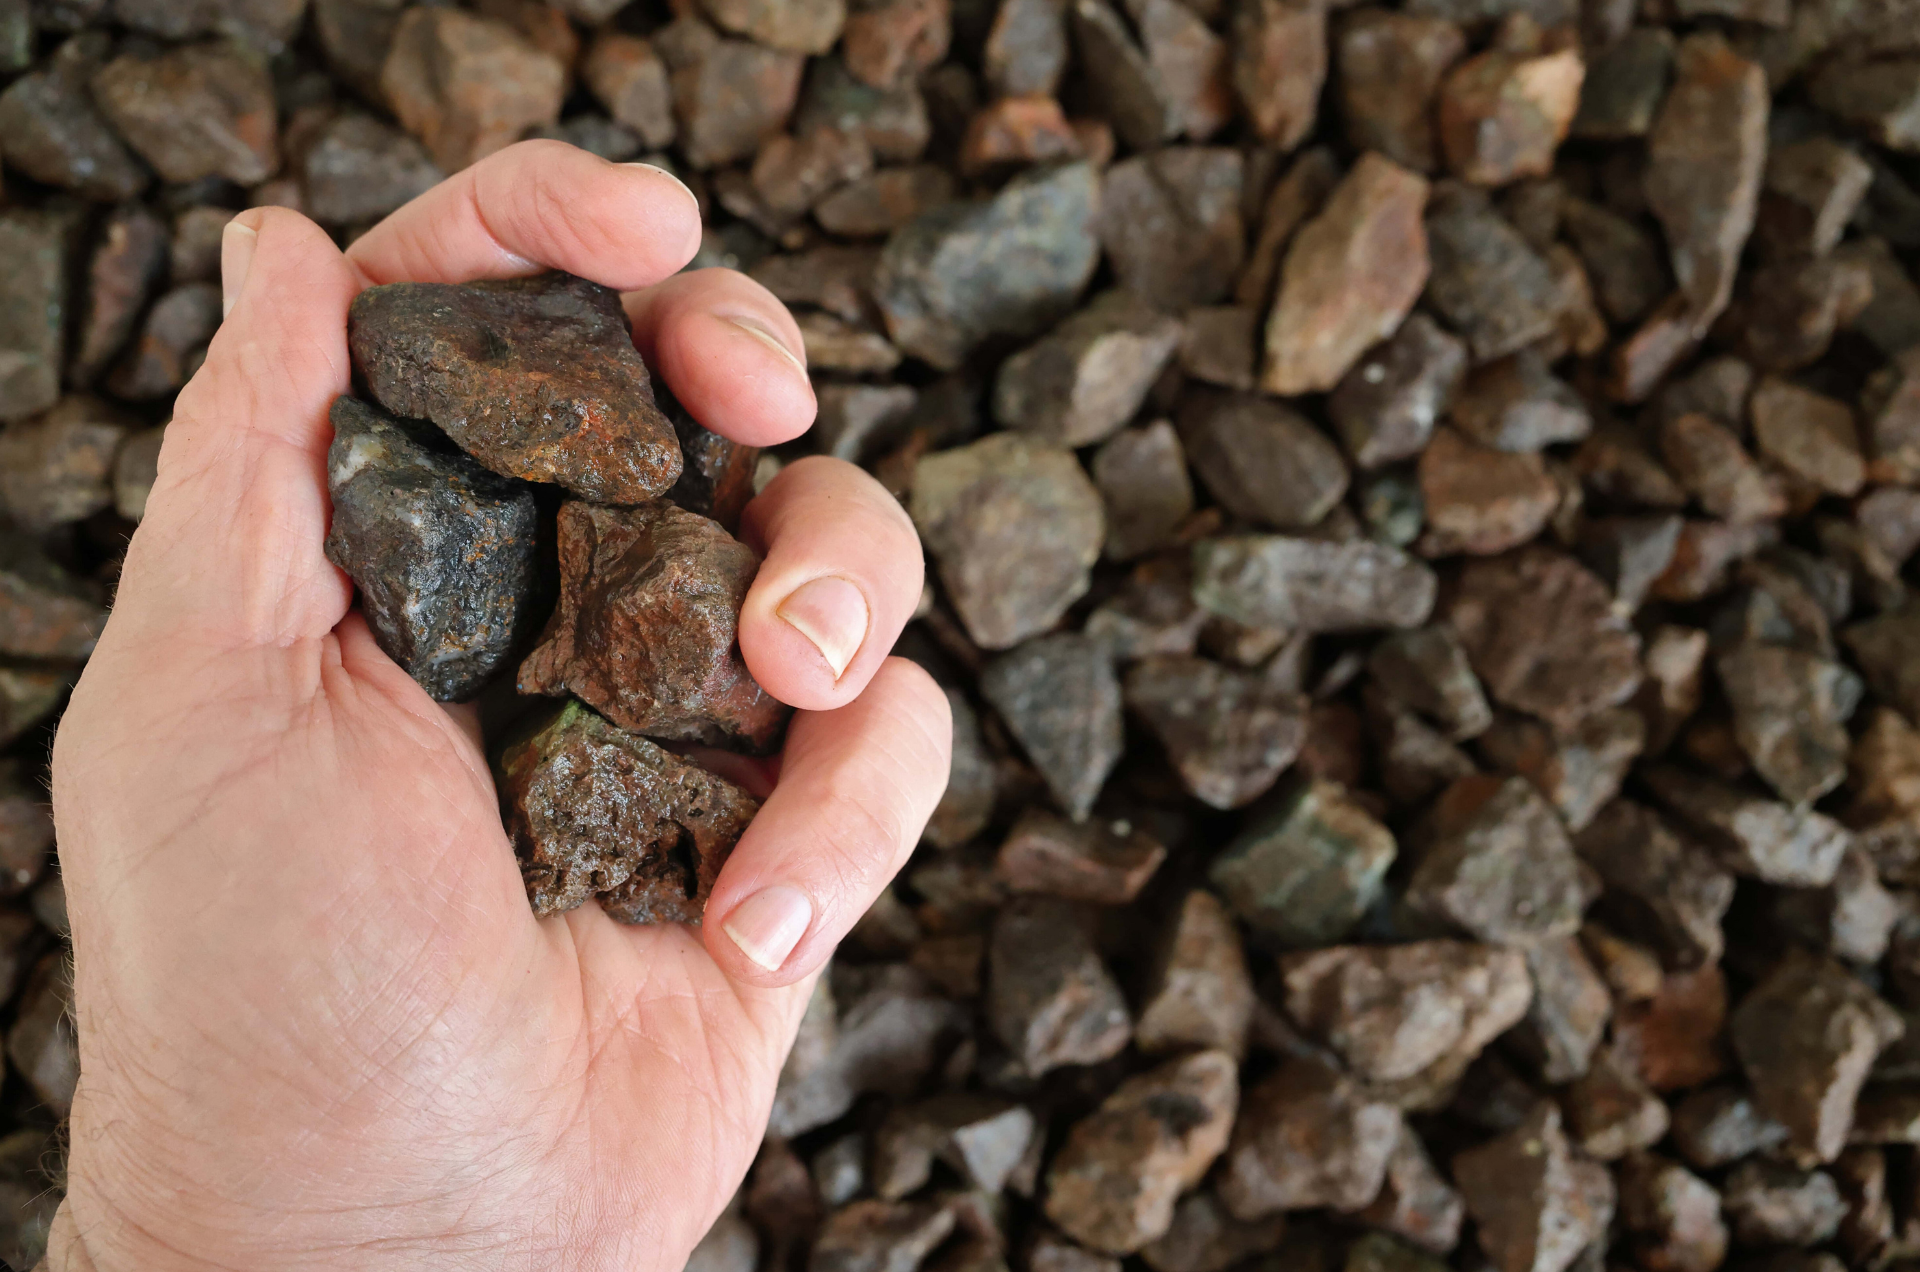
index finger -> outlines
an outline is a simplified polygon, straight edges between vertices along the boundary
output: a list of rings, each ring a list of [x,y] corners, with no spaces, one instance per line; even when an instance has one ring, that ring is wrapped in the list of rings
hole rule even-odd
[[[623,292],[649,287],[674,274],[692,259],[702,241],[699,208],[690,190],[666,172],[644,164],[614,164],[565,143],[534,139],[505,148],[452,176],[392,213],[350,246],[347,255],[369,285],[397,282],[455,282],[524,275],[557,268]]]

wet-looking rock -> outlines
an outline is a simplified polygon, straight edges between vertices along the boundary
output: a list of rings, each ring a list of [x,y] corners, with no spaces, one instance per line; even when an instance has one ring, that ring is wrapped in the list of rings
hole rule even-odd
[[[738,614],[758,566],[754,554],[710,520],[663,502],[624,510],[571,502],[561,509],[558,528],[561,592],[558,610],[518,673],[521,693],[575,694],[625,728],[658,737],[747,746],[762,753],[777,746],[789,710],[761,690],[747,670],[737,647]]]
[[[571,701],[531,736],[506,748],[499,760],[498,779],[503,812],[535,913],[543,916],[572,909],[597,896],[609,914],[625,923],[697,922],[722,864],[759,805],[740,788],[616,727],[579,704]]]
[[[617,292],[581,278],[555,273],[532,278],[486,280],[462,284],[400,283],[371,288],[357,296],[350,311],[349,340],[354,366],[379,404],[398,416],[430,419],[484,465],[505,475],[558,484],[584,499],[606,504],[638,504],[664,493],[681,476],[682,460],[672,427],[654,402],[648,370],[635,349]]]
[[[328,482],[334,510],[326,545],[327,558],[350,575],[359,589],[363,611],[379,646],[439,701],[459,701],[474,695],[507,662],[534,622],[536,506],[531,488],[486,470],[465,455],[432,445],[430,427],[398,421],[355,399],[339,398],[330,412],[335,434],[328,455]]]

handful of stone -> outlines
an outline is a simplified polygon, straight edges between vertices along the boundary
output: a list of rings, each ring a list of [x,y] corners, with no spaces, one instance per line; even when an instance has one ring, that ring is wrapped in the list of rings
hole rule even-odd
[[[357,382],[373,402],[345,396],[334,402],[327,478],[334,508],[326,555],[353,579],[375,641],[437,701],[468,702],[513,671],[519,695],[565,699],[520,719],[494,763],[503,816],[536,914],[564,912],[595,898],[622,923],[697,922],[720,867],[759,805],[747,792],[665,748],[654,739],[767,753],[778,747],[790,710],[767,695],[748,673],[737,644],[738,615],[759,563],[731,533],[751,493],[757,453],[704,430],[651,382],[616,292],[558,272],[539,277],[452,285],[405,283],[369,288],[352,305],[348,336]]]

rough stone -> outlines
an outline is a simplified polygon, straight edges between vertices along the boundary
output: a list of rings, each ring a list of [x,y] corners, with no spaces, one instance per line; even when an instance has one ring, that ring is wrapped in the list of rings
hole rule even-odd
[[[1010,0],[998,6],[984,44],[983,69],[989,87],[999,96],[1051,95],[1056,90],[1069,60],[1066,0]]]
[[[0,653],[29,658],[80,659],[91,653],[108,617],[94,588],[88,580],[78,579],[44,555],[28,537],[7,527],[0,525]]]
[[[1090,613],[1083,632],[1103,645],[1116,660],[1126,662],[1154,654],[1193,654],[1208,616],[1193,601],[1191,563],[1187,554],[1175,551],[1147,559],[1136,566],[1113,598]]]
[[[1436,584],[1430,568],[1394,548],[1362,541],[1340,543],[1273,535],[1244,535],[1202,540],[1194,545],[1195,597],[1207,611],[1250,625],[1283,627],[1308,632],[1336,632],[1422,625],[1432,610]]]
[[[1359,1084],[1325,1061],[1303,1056],[1284,1060],[1279,1069],[1246,1092],[1218,1184],[1221,1198],[1235,1217],[1248,1222],[1281,1211],[1325,1206],[1348,1211],[1365,1207],[1376,1198],[1404,1124],[1399,1109],[1368,1096]]]
[[[1236,7],[1229,42],[1233,51],[1232,82],[1255,136],[1284,152],[1296,146],[1313,130],[1328,66],[1326,7],[1316,3],[1296,3],[1292,0],[1256,0]]]
[[[1004,97],[988,104],[972,114],[960,143],[959,167],[965,175],[993,174],[1013,166],[1086,157],[1084,143],[1058,102],[1046,96]]]
[[[1611,1161],[1651,1146],[1666,1136],[1670,1118],[1666,1106],[1631,1069],[1621,1064],[1610,1051],[1601,1050],[1586,1073],[1571,1083],[1561,1097],[1570,1137],[1584,1154],[1601,1161]]]
[[[1905,606],[1851,625],[1842,631],[1842,640],[1874,694],[1913,719],[1920,714],[1920,666],[1913,659],[1914,642],[1920,639],[1920,610]]]
[[[91,88],[97,105],[123,139],[167,181],[190,182],[217,175],[247,186],[272,177],[279,165],[275,100],[266,62],[258,53],[235,41],[214,41],[181,46],[148,56],[129,51],[102,66],[92,75]],[[181,120],[193,120],[195,127],[180,128]]]
[[[1125,1081],[1087,1118],[1076,1124],[1048,1170],[1046,1215],[1065,1232],[1090,1248],[1116,1254],[1129,1254],[1165,1235],[1173,1223],[1177,1196],[1198,1184],[1227,1145],[1239,1098],[1236,1061],[1223,1051],[1201,1051]]]
[[[745,666],[737,645],[738,615],[758,564],[754,554],[708,519],[661,502],[622,510],[571,502],[561,508],[558,531],[561,586],[559,606],[538,644],[520,665],[519,688],[523,694],[575,694],[624,728],[651,736],[746,746],[760,754],[777,748],[789,711],[759,688]]]
[[[6,1033],[6,1052],[10,1068],[24,1079],[33,1097],[62,1121],[69,1115],[79,1076],[79,1058],[76,1027],[72,1017],[71,960],[65,951],[55,950],[40,958],[20,995],[16,1018]]]
[[[1650,1153],[1629,1155],[1618,1172],[1619,1212],[1630,1239],[1635,1259],[1643,1267],[1659,1268],[1664,1272],[1715,1272],[1726,1256],[1729,1232],[1722,1219],[1720,1197],[1713,1187],[1677,1163]]]
[[[1439,135],[1452,172],[1479,185],[1498,186],[1523,177],[1546,175],[1552,169],[1555,150],[1566,136],[1580,102],[1585,67],[1577,49],[1518,51],[1499,44],[1467,60],[1450,71],[1439,92],[1436,112]]]
[[[1832,1238],[1848,1208],[1833,1177],[1821,1171],[1804,1171],[1765,1161],[1748,1161],[1735,1168],[1725,1182],[1723,1204],[1736,1242],[1748,1246],[1811,1246]]]
[[[936,1158],[952,1166],[973,1186],[988,1194],[999,1194],[1026,1154],[1037,1125],[1029,1109],[1001,1098],[969,1092],[951,1092],[893,1111],[874,1135],[873,1188],[884,1199],[895,1202],[928,1184]]]
[[[1413,314],[1391,338],[1364,354],[1329,396],[1326,409],[1355,464],[1366,470],[1419,455],[1427,446],[1436,423],[1443,417],[1464,375],[1467,359],[1466,346],[1423,314]]]
[[[850,237],[883,236],[954,197],[954,179],[943,169],[926,164],[884,169],[848,183],[819,201],[813,208],[816,220],[830,233]]]
[[[130,400],[151,400],[167,396],[182,387],[204,361],[207,345],[221,322],[221,290],[210,283],[190,283],[169,290],[149,309],[137,338],[126,348],[120,362],[104,380],[104,387],[115,396]]]
[[[1298,231],[1286,256],[1277,297],[1266,331],[1266,359],[1261,384],[1268,393],[1289,395],[1334,389],[1368,348],[1394,334],[1426,284],[1428,266],[1427,235],[1421,218],[1428,184],[1416,174],[1377,154],[1367,153],[1331,192],[1321,213]]]
[[[36,420],[15,423],[0,431],[0,507],[20,527],[35,531],[83,519],[113,503],[110,481],[115,453],[128,431],[124,420],[107,405],[89,397],[69,396]]]
[[[1265,313],[1270,307],[1286,249],[1298,227],[1317,213],[1341,176],[1340,165],[1329,147],[1317,146],[1300,153],[1268,193],[1261,210],[1254,244],[1234,290],[1234,302]]]
[[[1175,132],[1195,141],[1203,141],[1227,125],[1235,115],[1230,78],[1231,56],[1227,43],[1208,26],[1204,16],[1182,0],[1128,0],[1125,7],[1136,28],[1152,79],[1166,104]]]
[[[869,1199],[852,1202],[828,1217],[816,1237],[806,1266],[809,1272],[914,1272],[928,1255],[945,1241],[956,1226],[955,1210],[932,1200],[896,1201]]]
[[[1822,257],[1837,246],[1850,220],[1865,198],[1874,180],[1874,167],[1850,147],[1830,137],[1816,136],[1769,149],[1754,236],[1777,258]]]
[[[1188,893],[1175,909],[1152,965],[1141,1000],[1134,1032],[1135,1046],[1149,1054],[1192,1048],[1214,1048],[1236,1057],[1244,1056],[1255,997],[1240,936],[1226,908],[1211,893],[1197,889]]]
[[[1675,45],[1672,33],[1658,26],[1638,26],[1626,32],[1619,40],[1600,50],[1589,62],[1571,132],[1574,137],[1585,140],[1618,141],[1646,136],[1651,130],[1657,113],[1667,92],[1673,68]]]
[[[1460,26],[1443,18],[1369,7],[1352,11],[1340,25],[1336,49],[1342,112],[1348,142],[1358,151],[1372,150],[1415,172],[1432,173],[1439,164],[1439,148],[1431,107],[1446,71],[1464,55],[1467,45]]]
[[[1134,151],[1148,151],[1171,139],[1181,129],[1171,102],[1147,58],[1115,8],[1104,0],[1073,0],[1068,6],[1069,26],[1092,99],[1112,125],[1118,138]]]
[[[725,120],[724,111],[741,109],[730,104],[731,75],[743,69],[762,77],[762,92],[750,104],[758,109],[753,120],[735,114],[726,127],[744,141],[751,124],[756,138],[777,130],[791,109],[793,130],[800,134],[818,127],[832,127],[865,140],[879,163],[914,161],[927,147],[933,130],[927,104],[917,85],[910,81],[885,91],[857,81],[838,56],[812,59],[796,110],[788,87],[788,74],[797,74],[798,57],[738,42],[726,42],[721,59],[710,67],[702,65],[697,98],[681,97],[676,76],[676,101],[681,103],[683,127],[688,127],[688,103],[709,111],[715,124]]]
[[[1102,294],[1035,344],[1009,357],[998,372],[993,399],[993,415],[1002,424],[1072,448],[1103,440],[1133,417],[1180,342],[1181,327],[1177,321],[1158,313],[1127,292],[1115,290]]]
[[[1568,732],[1589,715],[1629,699],[1640,680],[1638,638],[1613,614],[1605,586],[1571,557],[1537,545],[1501,557],[1471,561],[1463,568],[1445,614],[1490,696],[1500,704],[1539,716],[1561,733]]]
[[[597,896],[611,916],[624,923],[698,922],[715,878],[759,804],[739,788],[617,728],[579,704],[571,702],[526,739],[506,748],[499,761],[501,795],[507,823],[535,914],[544,916],[572,909]]]
[[[1751,522],[1779,517],[1787,508],[1786,490],[1778,475],[1763,468],[1747,453],[1735,432],[1704,414],[1688,412],[1671,417],[1660,428],[1661,451],[1669,469],[1708,513],[1734,522]]]
[[[1711,1170],[1785,1144],[1789,1133],[1786,1127],[1764,1114],[1748,1092],[1728,1084],[1703,1088],[1681,1099],[1675,1106],[1671,1120],[1673,1144],[1689,1164],[1700,1170]]]
[[[326,544],[327,558],[354,578],[369,626],[381,648],[439,701],[461,701],[473,696],[509,663],[536,623],[536,504],[531,488],[493,474],[464,455],[435,449],[422,432],[344,396],[331,409],[334,438],[328,453],[328,487],[334,513]]]
[[[1224,900],[1253,931],[1283,946],[1310,946],[1336,941],[1347,935],[1381,896],[1384,878],[1398,850],[1392,833],[1337,784],[1312,780],[1293,787],[1273,807],[1251,822],[1214,862],[1208,876]]]
[[[912,76],[931,69],[946,57],[951,37],[950,6],[948,0],[855,0],[848,13],[843,34],[843,57],[852,76],[879,90],[891,89]]]
[[[1224,299],[1233,288],[1245,256],[1245,233],[1242,209],[1244,166],[1240,152],[1222,147],[1172,146],[1118,163],[1109,170],[1099,200],[1098,237],[1119,283],[1154,307],[1171,313]]]
[[[1565,828],[1553,811],[1525,779],[1478,775],[1461,779],[1448,788],[1429,814],[1422,846],[1406,888],[1405,903],[1415,911],[1452,924],[1482,940],[1498,944],[1523,945],[1576,932],[1589,895]]]
[[[1305,530],[1320,522],[1344,497],[1348,482],[1347,469],[1336,447],[1299,412],[1261,396],[1207,390],[1190,393],[1177,420],[1187,455],[1210,492],[1229,512],[1247,520],[1285,530]]]
[[[669,423],[654,402],[648,370],[633,347],[628,323],[615,291],[570,275],[558,274],[460,284],[399,283],[368,289],[356,297],[350,313],[349,341],[354,363],[378,403],[398,416],[430,419],[483,464],[510,477],[557,483],[583,498],[604,503],[637,504],[663,493],[680,477],[682,460]]]
[[[1776,902],[1775,913],[1782,925],[1836,956],[1859,965],[1875,965],[1887,952],[1891,933],[1902,917],[1902,903],[1882,886],[1872,856],[1857,846],[1843,856],[1832,883],[1823,889],[1796,890],[1784,893]]]
[[[1650,787],[1675,815],[1720,852],[1723,861],[1736,872],[1785,886],[1816,887],[1830,883],[1851,838],[1839,824],[1819,813],[1770,801],[1709,778],[1663,764],[1642,773]]]
[[[1110,560],[1128,561],[1174,545],[1179,527],[1193,510],[1193,491],[1180,438],[1169,421],[1158,420],[1144,427],[1117,432],[1096,452],[1091,465],[1093,478],[1105,502],[1107,531],[1105,553]]]
[[[1717,656],[1715,668],[1732,710],[1735,736],[1755,769],[1783,799],[1794,805],[1810,802],[1832,790],[1845,779],[1849,737],[1844,723],[1861,691],[1859,678],[1836,662],[1784,646],[1746,642]]]
[[[1549,265],[1494,208],[1485,193],[1450,181],[1436,186],[1428,204],[1426,219],[1431,270],[1426,298],[1439,315],[1467,340],[1476,362],[1489,361],[1515,352],[1554,331],[1559,311],[1556,283]]]
[[[64,217],[57,213],[12,209],[0,213],[0,258],[10,262],[0,283],[0,421],[18,420],[38,414],[53,406],[59,398],[68,307],[67,248],[69,228]]]
[[[66,379],[75,389],[90,386],[104,373],[131,336],[154,289],[168,269],[168,230],[158,217],[139,204],[130,204],[114,210],[106,219],[88,265],[81,316]],[[0,117],[0,137],[5,137],[6,122]]]
[[[993,1031],[1029,1076],[1036,1077],[1061,1066],[1095,1064],[1117,1055],[1130,1040],[1131,1024],[1125,999],[1092,944],[1084,914],[1069,903],[1044,897],[1022,897],[1009,903],[995,920],[988,952],[989,974],[986,1014]]]
[[[832,978],[819,978],[796,1041],[781,1072],[768,1127],[771,1137],[794,1137],[840,1118],[864,1092],[909,1096],[922,1084],[947,1042],[963,1030],[969,1016],[958,1005],[934,994],[922,976],[905,966],[883,965],[858,975],[836,969]]]
[[[1433,557],[1457,554],[1494,555],[1525,543],[1540,533],[1561,503],[1561,490],[1538,453],[1506,453],[1468,440],[1454,429],[1441,427],[1420,458],[1417,471],[1427,529],[1418,546],[1423,555]]]
[[[1518,715],[1503,714],[1480,736],[1479,749],[1491,766],[1524,776],[1547,798],[1572,832],[1583,830],[1620,789],[1634,760],[1644,749],[1645,726],[1639,713],[1628,708],[1609,708],[1593,714],[1562,736],[1541,723]]]
[[[1844,1147],[1853,1116],[1854,1101],[1878,1053],[1899,1038],[1904,1030],[1899,1014],[1833,961],[1797,951],[1789,953],[1742,1001],[1731,1018],[1730,1039],[1762,1109],[1787,1127],[1793,1155],[1805,1162],[1831,1162]]]
[[[1659,243],[1642,225],[1600,205],[1570,198],[1563,206],[1563,227],[1587,270],[1597,302],[1610,320],[1623,325],[1638,322],[1669,294],[1672,284]]]
[[[1271,1251],[1278,1245],[1287,1225],[1284,1217],[1278,1215],[1247,1223],[1233,1218],[1211,1192],[1202,1190],[1187,1194],[1178,1203],[1167,1231],[1142,1249],[1141,1255],[1154,1272],[1220,1272],[1249,1258]]]
[[[1075,163],[1035,170],[1017,177],[990,200],[943,204],[892,233],[875,272],[874,291],[894,342],[904,351],[946,370],[956,370],[972,347],[990,335],[1029,336],[1057,321],[1069,310],[1100,259],[1093,226],[1100,203],[1099,182],[1089,164]]]
[[[1844,56],[1833,59],[1813,75],[1808,84],[1809,95],[1818,107],[1862,130],[1872,140],[1891,149],[1909,152],[1920,151],[1920,123],[1915,120],[1916,107],[1920,107],[1920,55],[1910,51],[1907,55],[1878,58]]]
[[[1613,1010],[1606,984],[1587,957],[1578,936],[1567,936],[1540,941],[1523,951],[1534,990],[1526,1018],[1509,1038],[1512,1048],[1528,1061],[1543,1081],[1555,1085],[1576,1080],[1587,1074],[1595,1048],[1599,1045]]]
[[[1592,415],[1578,394],[1549,370],[1546,358],[1530,349],[1478,367],[1469,375],[1450,407],[1449,418],[1465,435],[1482,444],[1506,452],[1537,452],[1550,445],[1581,441],[1591,432]]]
[[[1286,1011],[1309,1035],[1331,1048],[1354,1075],[1373,1085],[1405,1083],[1438,1068],[1457,1075],[1494,1038],[1521,1020],[1533,994],[1524,958],[1519,952],[1455,941],[1422,941],[1386,947],[1338,946],[1282,957],[1279,964]]]
[[[1016,433],[996,433],[970,445],[924,457],[916,467],[909,511],[933,559],[946,592],[975,642],[984,649],[1005,649],[1052,627],[1089,586],[1089,571],[1099,555],[1107,531],[1099,493],[1071,453]]]
[[[1450,628],[1435,626],[1391,634],[1376,644],[1368,659],[1368,670],[1380,687],[1400,702],[1426,716],[1456,742],[1480,735],[1492,721],[1492,712],[1471,669],[1465,653]]]
[[[1461,1196],[1438,1170],[1415,1132],[1404,1124],[1388,1161],[1380,1193],[1370,1205],[1352,1214],[1357,1221],[1393,1234],[1433,1254],[1446,1255],[1458,1244],[1465,1206]]]
[[[1190,793],[1213,808],[1241,808],[1267,791],[1298,754],[1305,736],[1305,701],[1256,673],[1236,671],[1199,657],[1166,655],[1141,660],[1125,677],[1125,704],[1159,740]],[[1048,687],[1058,693],[1057,679]]]
[[[1750,407],[1756,444],[1761,453],[1792,475],[1830,493],[1848,496],[1858,493],[1866,476],[1852,410],[1844,403],[1768,376],[1756,387]]]
[[[346,225],[376,221],[438,183],[443,175],[418,142],[370,116],[348,112],[330,123],[308,148],[301,165],[308,213],[323,224]]]
[[[673,143],[677,129],[673,111],[674,97],[667,66],[650,41],[607,28],[596,36],[580,69],[585,84],[614,120],[632,130],[646,147],[657,149]]]
[[[1498,1272],[1565,1272],[1590,1242],[1605,1235],[1614,1208],[1615,1192],[1612,1177],[1603,1167],[1573,1154],[1562,1131],[1559,1110],[1543,1102],[1516,1128],[1479,1147],[1458,1154],[1453,1161],[1453,1175],[1477,1227],[1481,1246]]]
[[[993,758],[982,739],[978,717],[966,696],[953,687],[945,690],[952,717],[952,757],[948,782],[924,832],[925,840],[938,848],[954,848],[965,844],[984,831],[992,815],[998,788]]]
[[[62,46],[44,69],[16,78],[0,96],[0,153],[8,167],[47,184],[63,187],[91,200],[110,201],[134,197],[148,184],[149,174],[110,127],[93,104],[86,81],[110,46],[103,33],[83,35]]]
[[[1647,205],[1666,231],[1674,271],[1695,333],[1704,332],[1730,300],[1739,258],[1754,224],[1767,153],[1768,93],[1763,69],[1735,53],[1719,35],[1704,32],[1681,41],[1676,55],[1675,78],[1648,138]]]
[[[766,47],[753,41],[727,38],[689,15],[653,34],[652,45],[668,68],[680,147],[690,165],[697,169],[716,167],[752,156],[762,142],[780,130],[794,112],[806,59],[798,52]],[[817,123],[854,131],[832,118],[803,119],[796,114],[793,123],[798,133]],[[848,77],[837,61],[833,65],[852,87],[863,88]]]
[[[1039,809],[1029,809],[1001,844],[996,863],[996,873],[1013,892],[1038,892],[1096,904],[1117,905],[1131,903],[1166,858],[1166,847],[1150,835],[1125,820],[1074,823]]]

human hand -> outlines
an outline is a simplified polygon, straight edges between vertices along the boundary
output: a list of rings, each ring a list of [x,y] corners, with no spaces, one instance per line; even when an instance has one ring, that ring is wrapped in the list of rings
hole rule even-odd
[[[529,142],[480,162],[394,214],[343,254],[307,219],[277,208],[242,213],[224,243],[230,315],[176,406],[145,518],[129,549],[113,615],[59,729],[53,761],[54,805],[73,933],[81,1076],[72,1111],[68,1190],[49,1245],[52,1268],[614,1268],[674,1271],[736,1188],[759,1143],[777,1076],[820,966],[909,854],[944,784],[950,731],[944,697],[920,669],[886,655],[921,592],[921,553],[907,517],[878,484],[850,465],[816,458],[789,465],[748,509],[740,534],[765,558],[740,620],[740,648],[762,687],[797,708],[776,784],[718,880],[702,928],[617,926],[594,905],[541,921],[532,917],[470,716],[438,706],[373,643],[343,575],[325,560],[327,408],[349,385],[346,307],[363,286],[402,280],[459,281],[561,268],[626,291],[640,351],[698,421],[744,444],[772,444],[801,434],[814,416],[796,324],[762,287],[726,270],[674,275],[699,245],[698,209],[683,187],[652,168],[611,165],[558,143]]]

